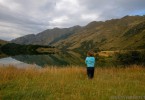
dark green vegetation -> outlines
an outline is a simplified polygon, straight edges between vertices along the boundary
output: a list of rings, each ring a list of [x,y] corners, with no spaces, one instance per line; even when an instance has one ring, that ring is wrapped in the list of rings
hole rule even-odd
[[[28,55],[35,54],[42,54],[46,52],[40,52],[39,51],[38,49],[41,48],[45,49],[46,48],[51,48],[56,49],[52,46],[48,46],[36,45],[23,45],[12,43],[8,43],[6,44],[1,47],[1,51],[6,54],[8,55],[12,55],[10,56],[15,55],[19,55],[30,54]],[[54,50],[50,52],[47,52],[48,53],[55,53],[55,50]]]
[[[1,51],[1,47],[6,44],[8,43],[8,42],[0,39],[0,58],[7,57],[7,55],[6,55]]]
[[[132,65],[143,65],[144,67],[145,63],[145,52],[144,50],[136,51],[132,50],[134,51],[122,51],[114,52],[112,55],[108,56],[97,56],[97,66],[103,67],[106,66],[110,67],[108,66],[120,67],[124,67]]]
[[[124,97],[128,97],[133,96],[138,98],[135,100],[140,100],[139,96],[140,97],[144,98],[145,88],[145,78],[144,80],[145,74],[145,69],[139,66],[133,66],[129,68],[96,68],[95,73],[95,77],[91,80],[87,79],[86,71],[86,67],[74,66],[70,66],[63,68],[49,67],[41,69],[32,68],[24,69],[18,69],[12,66],[6,67],[4,67],[0,68],[0,99],[3,100],[116,100],[117,97],[120,100],[128,100]],[[132,100],[134,99],[129,99]]]
[[[145,65],[145,51],[127,51],[129,52],[121,53],[116,53],[115,56],[116,64],[117,62],[119,66],[119,64],[126,66],[127,65],[134,65],[132,64],[141,65]]]

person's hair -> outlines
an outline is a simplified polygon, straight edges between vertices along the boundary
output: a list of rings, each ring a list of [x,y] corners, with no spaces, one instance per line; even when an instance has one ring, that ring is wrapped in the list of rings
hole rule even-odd
[[[88,51],[87,54],[89,56],[94,56],[94,52],[91,50],[92,51]]]

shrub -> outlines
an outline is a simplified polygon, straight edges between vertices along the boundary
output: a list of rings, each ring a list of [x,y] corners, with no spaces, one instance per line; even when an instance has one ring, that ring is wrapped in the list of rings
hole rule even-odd
[[[135,64],[140,65],[145,65],[145,51],[127,51],[129,52],[120,53],[120,52],[115,54],[115,59],[118,64],[125,65],[131,65]]]

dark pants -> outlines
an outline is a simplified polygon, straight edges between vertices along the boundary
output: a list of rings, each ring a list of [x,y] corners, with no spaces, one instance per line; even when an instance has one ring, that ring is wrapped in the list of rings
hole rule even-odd
[[[88,78],[92,79],[94,76],[94,67],[87,67],[87,72]]]

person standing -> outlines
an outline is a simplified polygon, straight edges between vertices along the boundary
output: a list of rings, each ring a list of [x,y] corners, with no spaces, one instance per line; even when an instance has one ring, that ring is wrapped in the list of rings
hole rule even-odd
[[[95,61],[94,52],[92,51],[88,51],[87,56],[85,60],[85,62],[87,66],[87,74],[89,79],[92,79],[94,76],[95,65]]]

